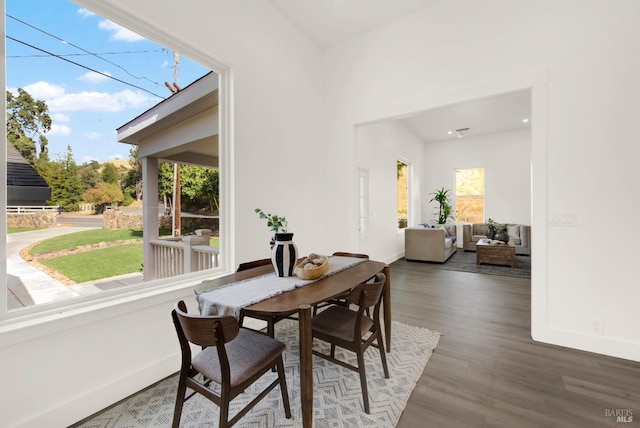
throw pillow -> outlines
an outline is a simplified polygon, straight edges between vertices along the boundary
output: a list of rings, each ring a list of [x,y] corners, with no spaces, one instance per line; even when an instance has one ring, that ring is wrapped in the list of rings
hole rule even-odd
[[[520,226],[518,225],[509,225],[508,228],[508,235],[510,236],[519,237],[520,235]]]

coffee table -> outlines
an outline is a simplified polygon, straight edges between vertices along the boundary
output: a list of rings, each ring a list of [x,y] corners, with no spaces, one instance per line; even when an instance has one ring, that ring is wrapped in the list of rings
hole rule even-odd
[[[480,240],[476,245],[476,264],[479,265],[483,263],[501,265],[506,265],[512,268],[516,268],[515,247],[513,244],[497,243],[493,243],[490,241],[486,241]]]

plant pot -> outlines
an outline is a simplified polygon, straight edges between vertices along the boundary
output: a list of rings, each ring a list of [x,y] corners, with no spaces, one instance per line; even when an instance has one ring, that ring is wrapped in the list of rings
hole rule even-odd
[[[486,233],[487,238],[493,240],[496,234],[496,231],[494,230],[487,230]]]
[[[292,239],[294,234],[292,233],[276,233],[274,237],[275,242],[272,247],[272,252],[271,259],[276,275],[280,277],[287,277],[294,276],[298,255],[298,251],[296,246]]]
[[[509,239],[509,236],[507,231],[503,231],[505,232],[496,232],[496,233],[493,239],[505,242],[506,243],[508,243]]]

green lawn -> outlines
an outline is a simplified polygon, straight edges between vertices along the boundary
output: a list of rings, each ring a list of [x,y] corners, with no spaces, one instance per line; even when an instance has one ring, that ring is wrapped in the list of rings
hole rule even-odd
[[[139,244],[131,244],[121,245],[50,259],[39,261],[43,264],[63,274],[69,278],[79,283],[91,281],[139,271],[142,267],[143,259],[142,243]]]
[[[140,271],[143,263],[143,252],[142,243],[119,245],[106,248],[39,261],[43,264],[59,272],[78,283],[96,280]],[[36,255],[53,251],[104,242],[112,242],[120,240],[142,239],[142,229],[97,229],[88,231],[77,232],[48,239],[39,243],[31,249],[30,254]],[[219,247],[219,237],[211,237],[209,246]],[[169,236],[172,231],[160,229],[160,236]]]
[[[49,239],[41,242],[33,247],[30,251],[30,255],[36,255],[53,251],[87,245],[95,244],[101,242],[112,242],[122,240],[138,239],[142,240],[142,228],[135,228],[133,229],[99,229],[77,232]]]

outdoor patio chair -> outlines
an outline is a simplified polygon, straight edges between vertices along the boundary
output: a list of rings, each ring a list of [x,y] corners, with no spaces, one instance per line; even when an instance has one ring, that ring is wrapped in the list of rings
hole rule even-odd
[[[370,409],[364,360],[364,353],[371,344],[376,341],[384,372],[385,378],[389,378],[389,374],[381,331],[380,321],[380,309],[386,277],[383,273],[378,273],[373,283],[360,284],[353,288],[349,294],[347,302],[358,306],[357,311],[343,306],[333,305],[312,318],[312,331],[313,337],[331,344],[329,356],[314,349],[312,354],[359,373],[365,412],[369,415]],[[357,367],[335,358],[335,346],[352,351],[357,354]],[[373,306],[373,318],[368,317],[365,310]]]
[[[220,407],[219,427],[224,428],[231,427],[272,390],[279,384],[286,416],[290,418],[291,414],[282,356],[286,344],[276,340],[240,327],[236,319],[229,316],[205,316],[188,314],[185,302],[180,300],[175,306],[171,313],[182,351],[182,360],[173,421],[173,428],[179,427],[184,402],[196,393],[200,393]],[[229,420],[229,403],[258,379],[271,369],[277,369],[278,377],[233,417]],[[202,351],[192,356],[190,343],[201,346]],[[219,392],[210,387],[212,382],[219,385]],[[188,387],[192,390],[185,396]]]

